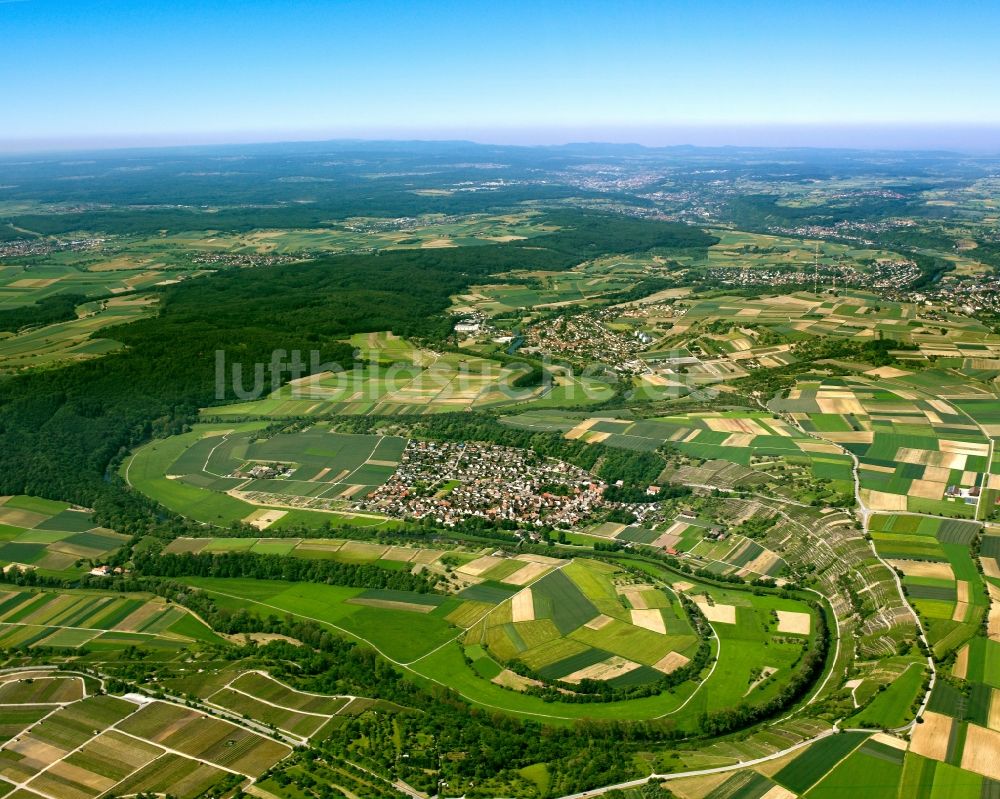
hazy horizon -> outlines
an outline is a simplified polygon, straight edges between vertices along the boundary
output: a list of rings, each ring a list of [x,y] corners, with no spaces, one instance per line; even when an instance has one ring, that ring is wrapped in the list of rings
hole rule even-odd
[[[8,79],[0,152],[348,138],[468,139],[496,144],[547,144],[590,140],[662,145],[800,146],[1000,151],[1000,49],[995,46],[1000,6],[973,0],[942,8],[929,0],[875,4],[852,0],[794,3],[789,0],[723,1],[702,5],[631,0],[610,6],[589,0],[539,5],[516,0],[503,4],[377,0],[365,4],[264,0],[138,4],[91,0],[0,0],[0,70]]]
[[[686,146],[708,148],[722,147],[776,149],[836,149],[922,151],[947,151],[977,155],[1000,153],[1000,124],[993,126],[915,126],[793,125],[685,126],[610,129],[606,127],[491,129],[407,129],[331,131],[236,131],[212,133],[120,134],[21,139],[0,139],[0,155],[36,154],[210,146],[289,145],[313,142],[468,142],[484,146],[510,146],[539,147],[587,144],[598,145],[635,145],[652,149]]]

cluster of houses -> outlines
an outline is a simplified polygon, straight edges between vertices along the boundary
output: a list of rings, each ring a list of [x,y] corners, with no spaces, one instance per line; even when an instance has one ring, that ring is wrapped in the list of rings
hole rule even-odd
[[[248,252],[244,253],[222,252],[204,252],[194,256],[192,260],[195,264],[214,267],[241,267],[245,268],[283,265],[293,263],[307,259],[313,255],[318,255],[323,253],[315,253],[301,252],[294,255],[275,253],[260,253]]]
[[[290,476],[294,471],[294,467],[284,464],[278,463],[266,464],[260,463],[252,465],[249,469],[243,468],[235,470],[230,476],[232,477],[246,479],[271,479],[284,478]]]
[[[113,568],[107,565],[96,565],[89,571],[89,575],[99,577],[108,577],[114,575],[122,575],[128,573],[128,571],[119,566]]]
[[[977,505],[982,489],[978,486],[970,487],[966,487],[955,485],[949,485],[944,493],[947,498],[960,499],[964,501],[968,504]]]
[[[820,286],[835,285],[873,289],[895,290],[913,284],[922,274],[915,261],[907,259],[880,259],[864,272],[850,265],[820,265],[818,276]],[[803,263],[801,269],[733,268],[715,268],[706,270],[702,273],[707,280],[720,285],[747,287],[756,286],[772,287],[793,285],[810,284],[816,280],[816,274],[811,264]]]
[[[532,451],[486,444],[424,441],[409,441],[391,479],[356,503],[357,510],[376,511],[398,517],[420,518],[431,517],[443,524],[452,526],[469,517],[510,521],[523,526],[571,527],[607,504],[602,497],[607,486],[584,470],[564,462],[545,458]]]
[[[908,218],[891,218],[872,221],[842,220],[832,225],[821,225],[807,224],[791,227],[772,226],[768,228],[768,232],[781,235],[809,238],[831,238],[854,241],[867,246],[878,246],[872,237],[899,228],[916,226],[916,221]]]
[[[622,332],[611,329],[606,323],[619,315],[618,310],[611,308],[538,321],[526,327],[523,331],[525,352],[539,352],[556,355],[589,364],[598,363],[608,365],[621,375],[632,375],[645,373],[649,370],[638,355],[653,343],[653,336],[645,331]]]
[[[981,311],[992,313],[1000,313],[1000,274],[993,272],[979,274],[963,275],[947,274],[931,288],[912,296],[913,301],[929,303],[933,301],[941,303],[945,309],[972,316]]]
[[[82,251],[96,249],[102,247],[107,239],[103,238],[87,238],[64,241],[38,238],[40,239],[22,239],[0,242],[0,258],[46,255],[59,251]]]

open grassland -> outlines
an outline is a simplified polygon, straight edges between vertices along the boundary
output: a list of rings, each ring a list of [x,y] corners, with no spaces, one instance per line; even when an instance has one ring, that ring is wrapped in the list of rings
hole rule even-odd
[[[453,638],[459,633],[444,617],[455,607],[443,606],[429,613],[411,611],[347,602],[366,594],[364,589],[302,583],[287,583],[279,581],[259,581],[250,579],[190,578],[188,582],[209,592],[221,607],[245,608],[265,615],[287,613],[316,620],[353,639],[368,642],[393,662],[410,662]],[[414,604],[418,604],[419,595],[413,594]]]
[[[359,589],[244,579],[188,578],[191,585],[207,591],[220,606],[266,615],[288,613],[329,626],[335,632],[370,644],[410,675],[452,688],[474,703],[528,717],[543,718],[558,723],[574,718],[651,718],[684,710],[677,720],[693,722],[701,712],[719,710],[743,701],[763,701],[777,693],[802,651],[802,641],[779,631],[772,611],[809,612],[798,601],[689,584],[689,591],[708,592],[715,607],[733,607],[734,623],[713,623],[721,645],[718,663],[709,676],[685,682],[672,691],[640,699],[581,704],[546,701],[499,685],[502,668],[493,649],[502,634],[514,653],[553,679],[571,676],[609,679],[613,685],[640,684],[682,666],[698,642],[676,596],[670,590],[636,587],[654,606],[643,613],[657,613],[656,631],[644,616],[639,625],[615,584],[624,573],[600,563],[577,560],[558,570],[544,570],[523,587],[496,581],[477,584],[429,608],[421,596],[379,595]],[[467,565],[486,574],[499,564],[470,561]],[[759,664],[764,661],[770,668],[768,679],[760,680]],[[515,611],[523,621],[512,622]],[[519,598],[531,595],[530,604]]]

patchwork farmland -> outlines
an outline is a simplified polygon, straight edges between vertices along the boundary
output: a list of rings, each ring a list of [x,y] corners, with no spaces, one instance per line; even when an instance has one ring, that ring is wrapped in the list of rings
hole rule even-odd
[[[496,797],[536,799],[1000,799],[1000,270],[1000,159],[988,153],[616,146],[518,147],[355,140],[0,157],[0,797],[12,799],[406,799]],[[257,391],[247,368],[286,351],[290,362],[278,381]],[[947,9],[974,54],[992,26],[961,24],[963,8]],[[313,350],[341,363],[298,373],[295,354]],[[213,353],[225,353],[226,398],[212,388]],[[4,8],[15,25],[44,3]],[[935,70],[956,61],[935,50]]]
[[[504,367],[500,362],[467,354],[439,353],[421,349],[389,333],[371,333],[351,338],[360,359],[353,368],[338,372],[324,372],[294,380],[262,399],[205,409],[201,415],[211,420],[253,416],[280,418],[340,415],[382,415],[438,413],[490,408],[520,403],[542,395],[543,388],[519,389],[513,385],[514,378],[524,370]]]
[[[673,455],[671,471],[662,478],[690,484],[709,484],[727,487],[767,487],[804,501],[820,498],[828,501],[852,491],[851,459],[833,445],[817,441],[773,414],[749,412],[699,412],[682,415],[641,418],[607,416],[599,417],[555,411],[539,410],[503,417],[505,423],[517,428],[562,433],[569,439],[641,451],[651,451],[664,448]]]
[[[976,518],[991,513],[996,498],[987,479],[991,468],[993,442],[973,416],[963,410],[957,401],[964,393],[928,393],[927,388],[916,385],[899,388],[907,382],[905,373],[891,386],[878,377],[864,377],[799,384],[786,399],[772,401],[771,409],[786,413],[809,432],[841,446],[860,460],[861,499],[872,511],[906,511],[953,517]]]
[[[186,611],[158,599],[146,600],[99,592],[12,589],[0,592],[0,647],[24,652],[37,647],[64,649],[110,650],[131,644],[170,649],[178,649],[196,642],[211,642],[220,640],[207,626]]]
[[[183,799],[191,799],[220,784],[248,784],[292,751],[290,746],[233,723],[183,706],[135,694],[119,697],[100,693],[100,683],[92,677],[28,671],[3,675],[0,692],[20,699],[21,722],[18,729],[6,726],[11,738],[0,746],[0,780],[12,790],[16,785],[25,796],[95,799],[99,796],[168,792]]]
[[[7,569],[13,564],[22,569],[29,569],[48,576],[59,576],[77,574],[88,569],[125,544],[129,538],[95,524],[92,511],[73,508],[68,504],[32,497],[17,496],[13,497],[0,497],[0,564]]]
[[[402,438],[333,433],[328,424],[320,423],[303,431],[268,435],[261,432],[262,424],[251,423],[225,429],[201,424],[191,432],[146,446],[121,467],[125,478],[176,511],[189,517],[221,526],[234,521],[244,521],[260,529],[311,521],[315,527],[334,518],[343,523],[366,525],[385,523],[385,516],[346,513],[347,505],[387,481],[397,466],[406,441]]]
[[[453,595],[441,596],[265,581],[192,578],[187,581],[225,608],[246,608],[256,614],[284,613],[315,622],[369,645],[404,671],[456,690],[473,703],[495,708],[500,702],[509,712],[559,721],[583,717],[610,718],[622,715],[639,718],[680,713],[677,720],[690,720],[702,711],[721,709],[737,701],[762,702],[773,696],[792,676],[804,650],[817,635],[814,611],[800,601],[727,590],[680,580],[673,586],[653,574],[640,581],[623,570],[583,558],[567,561],[527,555],[508,558],[480,554],[457,568]],[[544,684],[583,688],[597,680],[624,694],[617,701],[578,704],[542,698],[534,688]],[[675,690],[629,699],[628,694],[671,677]],[[720,665],[709,669],[705,658],[709,651],[716,652]],[[763,658],[768,669],[757,667]]]

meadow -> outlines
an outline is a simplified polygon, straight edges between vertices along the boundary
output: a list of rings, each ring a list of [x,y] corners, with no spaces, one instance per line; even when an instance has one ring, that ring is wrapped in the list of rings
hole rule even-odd
[[[573,718],[651,718],[676,714],[677,722],[695,723],[700,713],[769,699],[781,689],[815,628],[810,624],[797,633],[784,632],[775,610],[810,618],[811,611],[799,601],[687,582],[674,587],[655,588],[624,579],[625,573],[596,561],[547,562],[528,555],[510,561],[481,555],[456,569],[469,585],[454,595],[435,598],[431,606],[419,596],[384,595],[359,589],[244,579],[186,578],[188,583],[207,592],[222,608],[246,608],[262,616],[288,613],[326,625],[341,635],[370,645],[404,671],[421,681],[452,687],[473,704],[561,724]],[[716,636],[710,644],[720,662],[706,673],[650,697],[584,704],[544,700],[522,690],[527,686],[503,665],[504,647],[525,646],[517,654],[549,679],[559,679],[587,669],[580,679],[607,679],[618,686],[640,685],[681,667],[698,643],[676,592],[683,591],[708,616]]]

